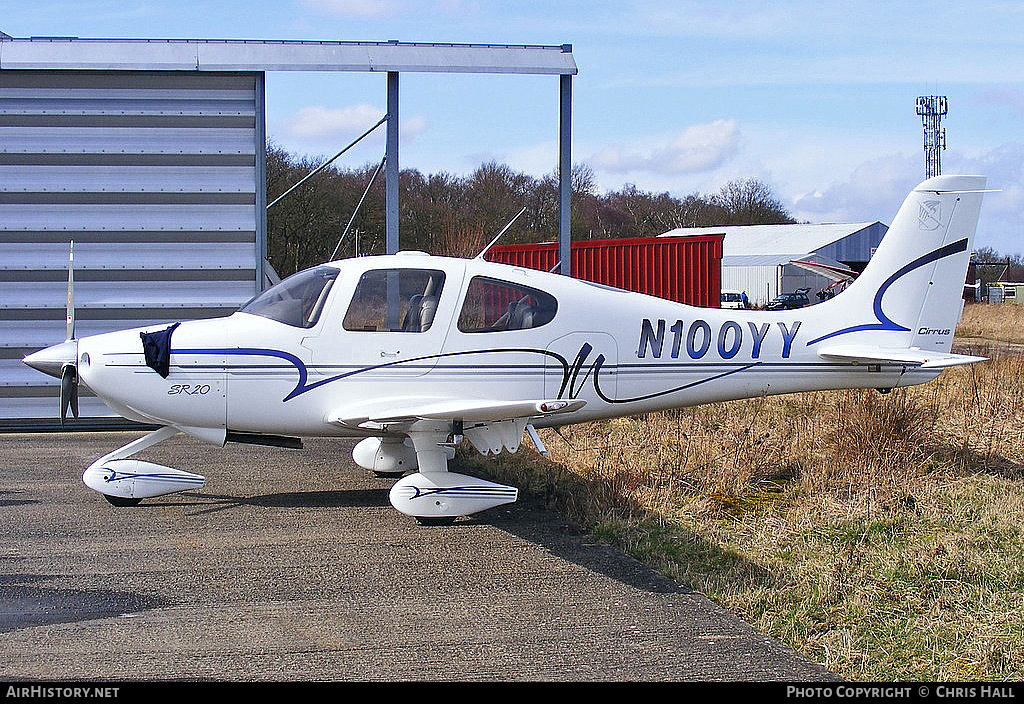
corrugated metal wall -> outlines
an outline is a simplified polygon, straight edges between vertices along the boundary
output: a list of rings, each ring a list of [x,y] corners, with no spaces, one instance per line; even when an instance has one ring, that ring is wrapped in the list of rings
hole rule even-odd
[[[717,234],[674,239],[662,238],[645,238],[575,241],[571,243],[573,276],[589,281],[702,307],[720,307],[722,244],[724,236]],[[485,254],[487,260],[542,270],[552,270],[558,262],[557,243],[531,244],[495,246]]]
[[[869,226],[852,233],[829,245],[816,249],[815,252],[832,259],[846,264],[861,272],[874,253],[889,228],[878,221]]]
[[[751,305],[762,306],[779,294],[780,290],[781,267],[777,265],[748,265],[744,266],[722,266],[722,289],[746,292]]]
[[[24,354],[64,340],[69,241],[74,241],[75,291],[78,337],[139,325],[228,314],[256,293],[261,284],[265,248],[264,85],[263,73],[30,71],[0,70],[0,426],[41,425],[58,417],[57,382],[21,364]],[[82,417],[109,417],[112,412],[83,389]]]

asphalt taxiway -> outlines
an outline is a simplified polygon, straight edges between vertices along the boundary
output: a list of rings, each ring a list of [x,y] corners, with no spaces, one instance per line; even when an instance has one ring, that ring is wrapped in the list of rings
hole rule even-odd
[[[445,527],[424,527],[393,509],[387,501],[389,483],[352,464],[350,440],[313,440],[299,451],[235,445],[220,449],[180,436],[138,456],[207,476],[205,489],[147,500],[133,508],[114,508],[80,482],[83,469],[103,454],[142,434],[137,432],[0,434],[0,680],[472,681],[828,681],[836,677],[705,599],[661,576],[618,551],[590,540],[560,517],[525,498]]]

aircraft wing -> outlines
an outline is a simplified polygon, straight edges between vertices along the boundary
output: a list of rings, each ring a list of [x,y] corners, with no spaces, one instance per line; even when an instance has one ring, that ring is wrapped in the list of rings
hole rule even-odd
[[[472,423],[483,423],[532,418],[575,411],[587,403],[582,400],[547,399],[514,401],[470,399],[391,399],[369,404],[360,404],[340,409],[329,415],[328,422],[349,427],[358,427],[366,423],[382,424],[387,423],[409,423],[422,420],[462,421]]]
[[[924,350],[918,348],[892,349],[861,345],[830,346],[819,350],[818,354],[825,359],[860,362],[865,364],[900,363],[915,365],[924,368],[934,368],[938,369],[983,361],[988,358]]]
[[[789,263],[811,272],[825,277],[835,282],[849,282],[854,280],[858,273],[852,269],[835,267],[830,265],[812,261],[797,260],[793,260]]]

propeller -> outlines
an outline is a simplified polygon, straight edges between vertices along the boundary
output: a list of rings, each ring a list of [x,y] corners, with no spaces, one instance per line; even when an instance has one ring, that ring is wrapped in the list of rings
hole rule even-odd
[[[67,294],[66,317],[66,340],[75,340],[75,314],[74,297],[73,256],[73,251],[74,243],[71,239],[69,251],[68,285]]]
[[[62,428],[67,416],[67,411],[70,408],[74,418],[78,418],[79,414],[78,393],[78,376],[76,367],[72,364],[66,364],[62,369],[60,383],[60,417]]]
[[[73,290],[73,240],[69,256],[68,290],[67,297],[67,339],[63,342],[37,351],[23,358],[24,363],[37,370],[60,380],[60,419],[62,428],[69,409],[75,418],[79,418],[79,375],[77,370],[78,354],[78,342],[75,338],[75,312]]]
[[[61,369],[60,386],[60,417],[62,428],[66,419],[69,406],[74,418],[79,418],[77,359],[63,365]],[[74,300],[73,251],[74,243],[72,239],[69,250],[68,284],[67,295],[66,318],[66,342],[71,342],[75,340],[75,311]],[[77,345],[75,345],[76,355],[77,356]]]

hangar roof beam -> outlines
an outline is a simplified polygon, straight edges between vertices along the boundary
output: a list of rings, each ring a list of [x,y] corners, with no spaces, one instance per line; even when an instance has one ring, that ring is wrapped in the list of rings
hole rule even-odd
[[[416,43],[394,41],[384,42],[160,39],[96,39],[65,37],[10,38],[4,34],[0,48],[0,69],[15,69],[271,71],[340,71],[482,73],[570,75],[578,72],[569,46]]]

